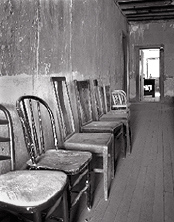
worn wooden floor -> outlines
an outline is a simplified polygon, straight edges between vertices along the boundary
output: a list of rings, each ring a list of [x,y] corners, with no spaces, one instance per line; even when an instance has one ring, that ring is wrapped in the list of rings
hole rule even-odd
[[[106,202],[103,198],[103,186],[101,177],[95,177],[94,196],[94,201],[92,210],[89,212],[85,206],[85,196],[81,199],[80,204],[76,206],[72,212],[71,222],[174,222],[174,106],[158,103],[140,103],[131,105],[131,118],[132,140],[132,153],[124,159],[120,159],[117,167],[116,174],[111,187],[109,200]]]
[[[99,183],[94,194],[94,203],[91,212],[87,212],[86,207],[80,207],[76,213],[76,217],[72,219],[72,222],[124,222],[174,222],[174,106],[158,103],[140,103],[131,105],[131,116],[132,140],[132,154],[124,159],[120,159],[114,180],[111,188],[109,201],[105,202],[103,198],[103,192],[102,179]]]

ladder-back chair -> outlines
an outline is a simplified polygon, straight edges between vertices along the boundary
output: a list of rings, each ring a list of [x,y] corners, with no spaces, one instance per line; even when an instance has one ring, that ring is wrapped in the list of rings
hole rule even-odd
[[[0,137],[0,142],[9,142],[10,151],[8,155],[0,155],[0,160],[5,161],[9,159],[11,164],[11,171],[0,175],[0,209],[10,215],[11,214],[23,219],[25,214],[31,214],[33,218],[32,221],[36,222],[40,222],[52,215],[52,210],[57,206],[63,196],[63,211],[64,215],[63,218],[65,222],[68,222],[68,209],[66,193],[68,182],[67,175],[62,172],[51,172],[51,174],[47,171],[43,170],[42,172],[37,171],[19,170],[14,171],[15,169],[15,157],[14,144],[13,125],[10,113],[3,105],[0,105],[0,109],[4,114],[5,118],[0,118],[0,124],[8,127],[7,137]],[[41,214],[44,210],[44,218],[42,214]],[[6,221],[6,219],[3,220]]]
[[[14,140],[13,125],[11,115],[7,108],[1,104],[0,105],[0,122],[1,130],[0,128],[1,133],[0,140],[1,151],[0,156],[0,161],[3,161],[10,160],[10,169],[11,171],[15,170],[15,157]],[[6,145],[9,149],[7,150],[5,149]],[[3,133],[4,135],[1,134]]]
[[[122,149],[124,150],[124,147],[118,146],[116,139],[123,135],[123,126],[122,122],[118,121],[93,121],[92,104],[91,92],[92,90],[90,80],[86,80],[80,81],[75,80],[74,82],[76,95],[77,105],[78,114],[79,120],[79,127],[81,132],[86,133],[112,133],[114,137],[114,143],[115,145],[114,150],[114,154],[115,160],[117,160]],[[100,118],[95,118],[98,119]]]
[[[91,206],[91,193],[90,170],[90,162],[92,158],[92,154],[89,152],[81,152],[65,150],[58,146],[58,140],[55,121],[53,113],[51,109],[47,103],[42,99],[35,96],[27,95],[19,98],[16,103],[16,108],[22,125],[24,137],[26,145],[30,158],[30,159],[27,163],[28,169],[45,170],[50,170],[50,174],[53,171],[62,171],[68,175],[69,181],[69,192],[68,199],[69,213],[73,206],[77,203],[83,193],[87,191],[87,205],[90,210]],[[84,187],[79,191],[75,198],[73,197],[73,193],[77,193],[77,185],[79,184]],[[85,179],[85,182],[81,179]],[[50,137],[52,139],[49,141]]]
[[[102,158],[102,167],[93,166],[93,171],[96,173],[103,173],[104,196],[104,200],[108,200],[108,195],[111,182],[114,175],[114,156],[113,151],[114,141],[113,134],[109,133],[81,133],[75,131],[75,125],[72,108],[66,79],[65,77],[52,77],[52,80],[58,108],[58,113],[60,122],[60,126],[62,130],[62,139],[64,148],[67,149],[82,151],[88,151],[92,152],[95,158]],[[94,165],[94,160],[93,163]]]

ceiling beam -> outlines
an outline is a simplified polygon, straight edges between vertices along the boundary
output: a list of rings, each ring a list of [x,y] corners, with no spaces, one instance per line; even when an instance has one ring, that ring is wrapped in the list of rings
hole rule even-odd
[[[163,13],[165,14],[172,13],[174,12],[174,8],[164,10],[163,8],[157,8],[153,9],[149,9],[135,10],[137,9],[133,10],[128,10],[124,11],[124,14],[127,15],[139,15],[144,14],[155,13],[153,14],[159,13],[163,14]]]
[[[118,2],[120,5],[124,5],[137,4],[143,4],[143,5],[147,3],[148,4],[152,4],[150,3],[155,4],[161,4],[159,3],[167,4],[171,4],[173,0],[118,0]]]
[[[170,20],[174,20],[174,16],[170,16],[166,17],[165,18],[160,16],[159,17],[155,17],[151,16],[153,17],[149,17],[137,18],[138,17],[132,18],[128,18],[129,23],[130,22],[134,22],[147,21],[159,21],[162,20],[160,21]]]
[[[174,0],[118,0],[118,4],[119,4],[121,9],[129,21],[136,21],[155,20],[167,20],[174,19]]]
[[[171,4],[171,0],[163,1],[143,1],[143,2],[138,0],[137,2],[132,1],[130,2],[126,2],[128,1],[124,2],[126,3],[118,2],[122,10],[127,9],[144,8],[148,7],[146,8],[153,7],[151,8],[156,7],[172,7],[173,5]]]
[[[144,2],[142,3],[149,2],[153,2],[151,1],[156,2],[166,2],[170,1],[170,2],[173,0],[117,0],[119,4],[120,3],[129,3],[136,2],[134,3],[140,2]]]
[[[139,14],[128,15],[125,17],[130,18],[136,18],[147,17],[145,18],[152,17],[161,17],[161,18],[165,17],[163,18],[168,17],[172,17],[172,15],[174,19],[174,12],[172,13],[158,13],[154,15],[153,13],[143,14],[137,15]]]
[[[158,6],[154,7],[156,6],[152,7],[136,7],[130,8],[122,9],[122,6],[121,8],[123,12],[134,11],[138,11],[136,12],[140,11],[138,12],[145,11],[157,11],[158,10],[163,11],[167,11],[174,10],[174,5],[170,6]]]

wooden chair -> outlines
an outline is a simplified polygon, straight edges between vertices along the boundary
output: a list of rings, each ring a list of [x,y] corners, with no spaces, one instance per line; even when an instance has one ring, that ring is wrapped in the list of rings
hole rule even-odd
[[[111,108],[112,110],[116,110],[122,112],[128,111],[127,112],[129,113],[130,112],[129,105],[128,100],[127,102],[127,97],[125,91],[121,90],[114,90],[113,92],[112,90],[111,97],[112,95],[111,101],[112,99]]]
[[[0,142],[3,148],[4,143],[6,143],[9,148],[9,150],[8,151],[2,148],[2,151],[5,151],[0,154],[0,161],[3,161],[10,160],[10,169],[12,172],[15,168],[15,155],[14,142],[13,125],[10,113],[6,107],[0,104],[0,113],[1,111],[0,126],[4,127],[0,130],[5,132],[3,136],[0,136]],[[5,130],[2,129],[4,129],[5,126]]]
[[[24,137],[26,145],[30,158],[30,159],[27,163],[28,169],[45,170],[50,170],[49,175],[53,171],[62,171],[68,175],[69,181],[69,193],[68,198],[69,212],[74,205],[78,202],[83,193],[87,191],[87,205],[90,210],[91,208],[91,192],[90,169],[90,162],[92,158],[92,154],[89,152],[81,152],[65,150],[59,147],[58,146],[58,140],[57,136],[55,120],[52,111],[46,102],[40,98],[35,96],[27,95],[19,98],[16,103],[16,108],[22,125]],[[79,183],[81,188],[75,198],[72,198],[72,194],[77,193],[77,186]],[[85,184],[82,182],[85,178]]]
[[[130,112],[122,110],[112,110],[111,107],[111,96],[110,87],[109,85],[105,86],[106,85],[99,86],[98,83],[94,83],[95,90],[95,94],[96,92],[97,96],[95,96],[98,105],[98,109],[100,113],[100,120],[105,121],[116,121],[114,120],[120,121],[124,124],[125,128],[126,146],[128,154],[130,154],[131,150],[131,138],[130,119]]]
[[[112,133],[114,137],[114,143],[115,145],[114,150],[114,154],[115,160],[116,162],[118,158],[121,150],[124,150],[124,147],[121,147],[117,145],[117,139],[121,136],[123,136],[123,126],[122,122],[118,121],[98,121],[100,117],[96,117],[97,121],[92,120],[94,117],[92,111],[91,87],[90,80],[86,80],[80,81],[75,80],[74,82],[76,94],[77,106],[79,121],[79,127],[81,132],[88,133]]]
[[[64,209],[63,211],[64,215],[64,221],[67,222],[69,221],[67,216],[68,212],[66,192],[68,183],[67,175],[62,172],[49,172],[44,170],[42,171],[15,170],[15,160],[14,143],[13,126],[11,116],[9,111],[2,105],[0,105],[0,111],[4,112],[4,117],[0,121],[0,125],[7,125],[7,130],[6,137],[0,137],[0,142],[9,142],[9,152],[6,153],[6,155],[0,155],[0,161],[6,161],[10,160],[11,171],[0,175],[0,210],[17,216],[18,217],[23,218],[22,214],[31,214],[33,217],[32,221],[37,222],[41,222],[43,218],[41,212],[45,211],[44,213],[44,219],[51,215],[52,211],[59,203],[61,198],[63,197],[63,201]],[[48,214],[45,214],[46,210]],[[3,215],[6,216],[6,214]]]
[[[113,134],[109,133],[81,133],[75,131],[75,124],[72,109],[68,88],[65,77],[52,77],[52,80],[58,108],[58,113],[60,122],[60,126],[62,131],[62,138],[63,146],[67,149],[83,151],[91,151],[96,158],[102,158],[102,167],[93,166],[94,173],[103,173],[104,196],[104,200],[108,200],[108,195],[111,182],[114,175],[114,155],[113,151],[114,141]]]

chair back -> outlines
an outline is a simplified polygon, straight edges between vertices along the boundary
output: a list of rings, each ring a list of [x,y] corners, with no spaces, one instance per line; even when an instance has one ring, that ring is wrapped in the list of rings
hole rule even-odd
[[[51,77],[51,78],[53,85],[55,95],[58,109],[58,111],[59,119],[58,117],[61,134],[63,142],[70,137],[75,133],[75,124],[73,114],[73,112],[70,99],[67,82],[65,77]]]
[[[26,95],[19,98],[16,103],[16,109],[20,119],[22,126],[24,137],[25,142],[28,153],[29,153],[32,164],[36,164],[37,160],[42,153],[45,153],[47,145],[49,139],[53,138],[54,146],[55,149],[58,149],[58,142],[55,123],[53,112],[45,101],[38,97],[30,95]],[[50,137],[50,133],[52,134]]]
[[[110,111],[112,106],[111,105],[111,94],[110,85],[104,85],[106,84],[99,85],[97,80],[94,80],[94,83],[93,83],[95,91],[95,97],[97,109],[98,116],[99,118],[103,115]]]
[[[1,148],[0,159],[0,161],[3,161],[10,160],[10,170],[15,170],[15,156],[14,141],[13,124],[10,112],[9,111],[6,107],[1,104],[0,105],[0,123],[1,129],[0,144],[2,141],[3,145]],[[6,146],[5,143],[8,143],[9,150],[6,150]],[[4,127],[5,125],[5,129]]]
[[[95,110],[95,116],[96,114],[95,119],[97,120],[101,119],[100,118],[104,113],[105,108],[104,105],[104,92],[103,87],[99,86],[98,82],[95,78],[95,80],[93,80],[93,84],[94,98],[93,96],[94,100]]]
[[[105,113],[109,112],[111,109],[111,94],[110,85],[103,85],[104,95],[104,99]]]
[[[128,105],[127,100],[126,93],[122,90],[114,90],[112,93],[112,97],[113,103],[112,108],[115,109],[126,109]]]
[[[92,110],[92,102],[91,97],[90,84],[90,80],[86,80],[80,81],[74,80],[75,91],[76,95],[77,106],[79,121],[79,128],[80,128],[93,121]]]

